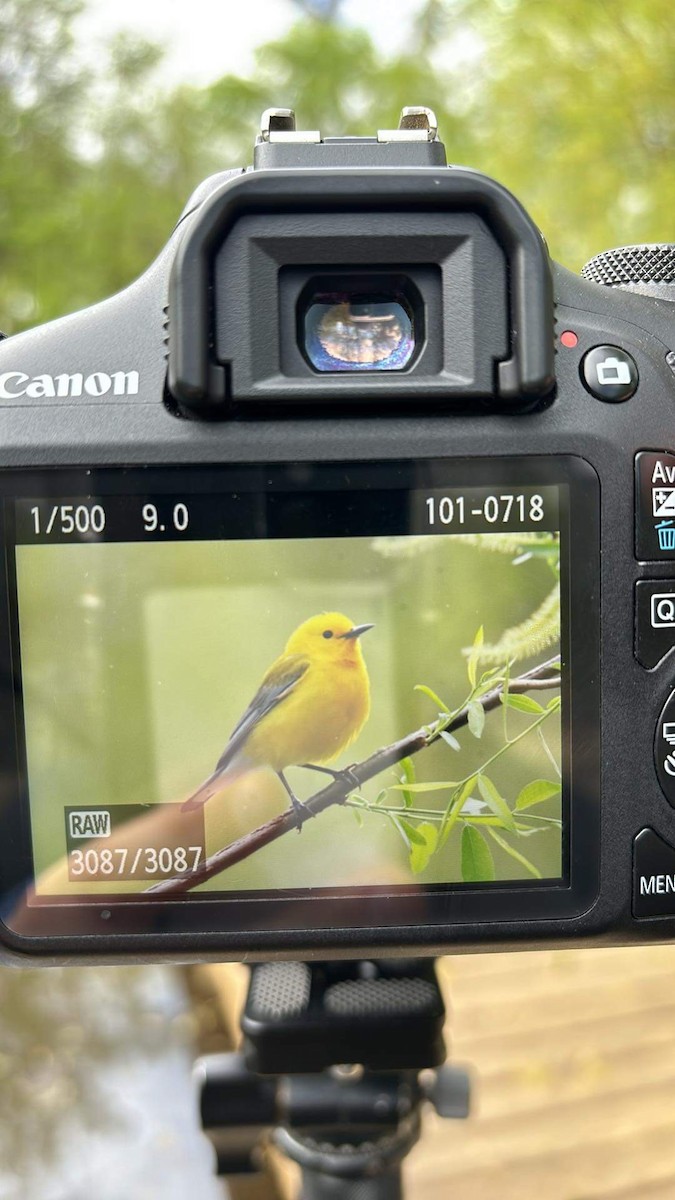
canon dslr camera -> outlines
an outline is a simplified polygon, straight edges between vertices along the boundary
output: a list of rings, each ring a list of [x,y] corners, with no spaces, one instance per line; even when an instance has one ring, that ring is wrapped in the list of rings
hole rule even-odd
[[[404,109],[399,128],[361,139],[298,131],[288,109],[265,113],[252,167],[216,175],[197,189],[155,265],[126,291],[87,310],[5,340],[0,347],[0,485],[4,547],[0,588],[0,944],[4,960],[383,957],[497,947],[673,939],[675,929],[675,246],[640,246],[599,255],[578,277],[550,261],[543,238],[516,198],[489,177],[447,163],[430,110]]]

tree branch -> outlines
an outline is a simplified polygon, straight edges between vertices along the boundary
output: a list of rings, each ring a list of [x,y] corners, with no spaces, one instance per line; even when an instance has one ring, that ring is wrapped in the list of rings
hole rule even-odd
[[[295,812],[290,808],[246,834],[203,861],[194,872],[161,881],[147,889],[146,894],[154,896],[175,896],[185,893],[219,873],[243,860],[288,832],[298,830]],[[412,756],[438,740],[440,733],[429,735],[428,727],[419,729],[391,744],[378,750],[367,759],[349,768],[349,779],[337,779],[303,803],[313,817],[335,804],[342,804],[350,793],[404,758]],[[508,683],[508,694],[518,694],[560,686],[559,659],[555,657]],[[478,699],[486,713],[498,707],[503,693],[503,684]],[[468,708],[464,708],[443,729],[451,733],[468,724]]]

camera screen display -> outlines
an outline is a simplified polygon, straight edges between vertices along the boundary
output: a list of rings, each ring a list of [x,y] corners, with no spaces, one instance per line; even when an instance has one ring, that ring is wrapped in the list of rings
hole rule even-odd
[[[568,485],[537,480],[510,464],[484,483],[475,465],[457,480],[457,468],[423,463],[339,468],[311,466],[223,471],[101,472],[86,491],[27,495],[7,505],[12,544],[20,749],[34,873],[31,903],[325,895],[560,882],[566,872],[564,669],[561,665],[561,578],[566,573]]]

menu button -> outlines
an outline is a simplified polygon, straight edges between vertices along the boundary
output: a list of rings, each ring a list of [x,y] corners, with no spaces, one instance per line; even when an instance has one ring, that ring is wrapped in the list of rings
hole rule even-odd
[[[659,916],[675,916],[675,848],[666,842],[650,828],[644,828],[634,840],[633,914],[637,919]]]

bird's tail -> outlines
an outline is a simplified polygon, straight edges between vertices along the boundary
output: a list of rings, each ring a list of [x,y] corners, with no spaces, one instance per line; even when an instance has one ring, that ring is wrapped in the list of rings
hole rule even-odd
[[[202,807],[211,797],[222,789],[224,785],[247,769],[243,764],[236,766],[230,764],[225,768],[217,769],[209,776],[201,784],[181,805],[181,811],[190,811]]]

